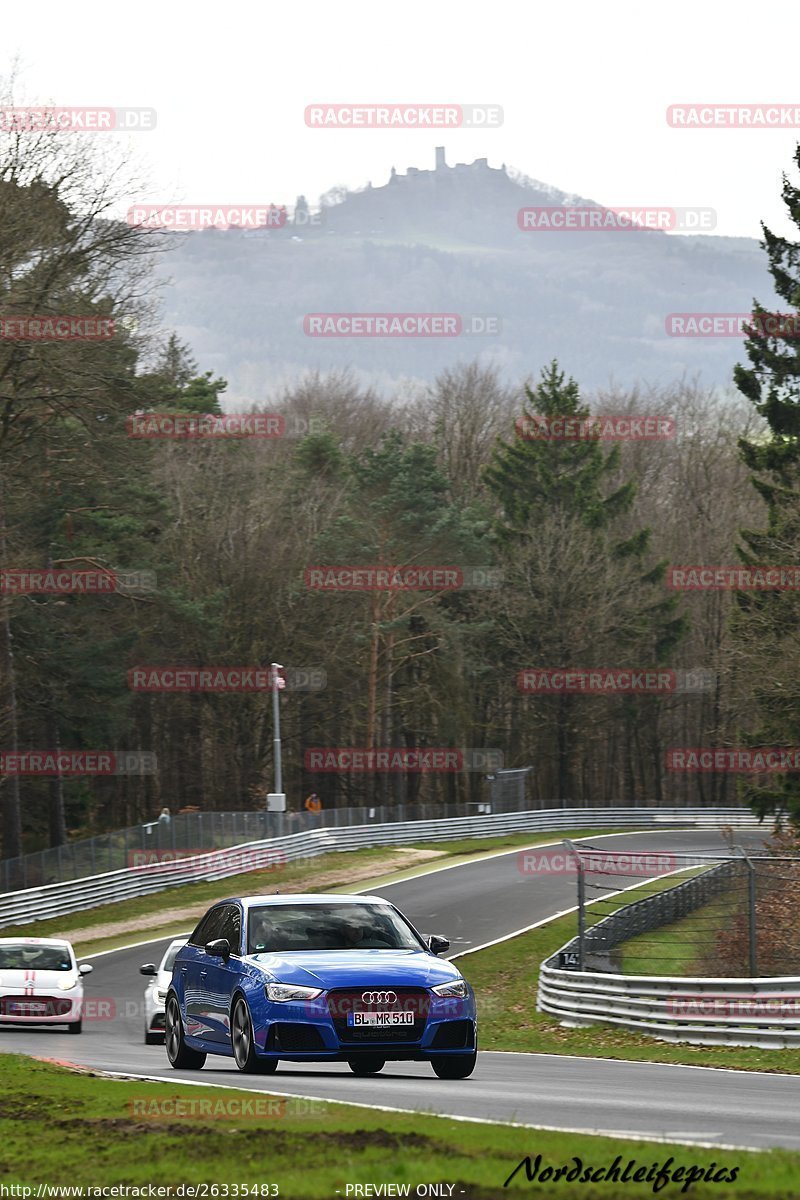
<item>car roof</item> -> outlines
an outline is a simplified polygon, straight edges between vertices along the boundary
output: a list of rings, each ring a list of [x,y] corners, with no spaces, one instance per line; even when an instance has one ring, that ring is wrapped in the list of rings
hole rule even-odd
[[[334,902],[341,904],[364,905],[369,903],[390,904],[388,900],[380,896],[333,893],[312,893],[308,894],[300,893],[272,893],[274,894],[239,897],[231,897],[218,903],[240,903],[245,910],[252,907],[292,904],[300,903],[305,905],[326,904]]]
[[[5,946],[35,946],[65,948],[72,950],[71,943],[64,939],[52,939],[37,937],[18,937],[16,938],[0,938],[0,947]]]

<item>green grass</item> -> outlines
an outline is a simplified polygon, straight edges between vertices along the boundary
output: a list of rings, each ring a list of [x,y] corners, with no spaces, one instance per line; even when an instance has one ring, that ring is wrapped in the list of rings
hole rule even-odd
[[[360,888],[413,877],[447,864],[447,859],[441,858],[383,875],[379,870],[393,847],[379,847],[359,851],[334,853],[289,863],[269,870],[250,872],[214,882],[183,884],[147,896],[123,900],[64,916],[0,928],[0,936],[54,936],[67,929],[88,930],[108,923],[137,920],[135,933],[92,936],[90,932],[74,941],[76,951],[82,955],[122,947],[153,935],[168,937],[195,925],[194,919],[163,922],[164,910],[211,904],[227,896],[266,893],[303,886],[310,892],[323,890],[352,891],[353,884],[319,885],[314,882],[322,872],[345,871],[375,864],[375,874],[354,885]],[[454,861],[465,862],[470,858],[519,846],[539,844],[561,838],[561,833],[523,833],[492,837],[437,843],[409,843],[413,848],[440,850]],[[603,830],[588,829],[569,832],[571,837],[598,836]]]
[[[716,936],[725,930],[733,916],[744,910],[744,898],[740,892],[721,896],[698,909],[680,920],[626,941],[620,948],[620,971],[626,974],[662,976],[704,976],[714,975]],[[732,895],[737,904],[731,902]]]
[[[471,982],[477,993],[481,1049],[530,1052],[697,1065],[796,1074],[800,1074],[800,1049],[771,1050],[757,1047],[698,1046],[685,1043],[673,1044],[608,1025],[597,1024],[575,1028],[562,1027],[552,1015],[536,1011],[536,998],[540,963],[577,934],[577,917],[572,913],[539,928],[480,951],[461,956],[455,961],[466,978]],[[630,902],[635,891],[613,901],[617,906]],[[664,887],[674,883],[674,879],[657,881]]]
[[[458,1121],[421,1114],[397,1114],[346,1105],[333,1105],[181,1084],[110,1080],[14,1055],[2,1055],[0,1178],[7,1185],[140,1186],[150,1184],[176,1189],[179,1184],[277,1184],[281,1200],[326,1200],[345,1195],[347,1184],[409,1184],[412,1197],[418,1184],[448,1181],[457,1200],[495,1200],[502,1195],[541,1195],[544,1189],[529,1184],[522,1169],[506,1190],[502,1185],[524,1157],[542,1155],[542,1166],[570,1164],[574,1156],[596,1168],[610,1165],[617,1155],[649,1169],[654,1163],[722,1169],[739,1168],[735,1183],[694,1183],[689,1194],[700,1200],[764,1200],[789,1200],[797,1195],[800,1154],[784,1151],[760,1152],[714,1150]],[[574,1185],[560,1181],[552,1193],[570,1200],[610,1200],[653,1196],[653,1183]],[[231,1112],[226,1106],[259,1101],[271,1116],[175,1117],[176,1103],[189,1113],[202,1101],[213,1103],[217,1113]],[[682,1182],[668,1184],[659,1194],[665,1197],[682,1195]]]

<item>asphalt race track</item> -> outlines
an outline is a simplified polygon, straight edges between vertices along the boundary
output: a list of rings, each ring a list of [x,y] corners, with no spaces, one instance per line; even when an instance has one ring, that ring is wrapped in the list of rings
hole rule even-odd
[[[229,1059],[210,1057],[201,1072],[175,1072],[169,1067],[163,1047],[144,1046],[142,1001],[146,980],[137,972],[141,962],[158,960],[169,938],[92,958],[96,969],[87,981],[86,996],[112,1017],[86,1021],[80,1038],[57,1031],[0,1028],[0,1050],[52,1057],[122,1074],[237,1087],[274,1094],[359,1103],[375,1108],[426,1110],[453,1116],[545,1127],[743,1147],[800,1147],[800,1077],[532,1054],[481,1053],[474,1076],[464,1081],[439,1081],[425,1063],[389,1063],[379,1076],[358,1080],[344,1064],[280,1065],[277,1074],[265,1077],[241,1075]],[[517,868],[518,849],[492,858],[432,872],[395,884],[357,890],[387,896],[424,932],[450,936],[454,955],[542,921],[576,904],[574,876],[521,874]],[[632,834],[586,840],[625,851],[725,850],[721,837],[713,832],[689,831]],[[760,845],[762,834],[737,830],[736,841],[747,848]],[[620,888],[636,882],[628,877],[619,879]]]

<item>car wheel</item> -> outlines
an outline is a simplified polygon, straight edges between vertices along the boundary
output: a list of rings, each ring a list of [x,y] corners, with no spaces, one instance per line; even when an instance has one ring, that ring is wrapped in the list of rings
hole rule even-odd
[[[69,1034],[81,1034],[82,1030],[82,1020],[78,1020],[80,1021],[68,1023],[67,1028]]]
[[[144,1036],[145,1045],[153,1045],[164,1044],[165,1039],[165,1035],[159,1031],[152,1031],[147,1027],[145,1027]]]
[[[477,1052],[466,1054],[437,1056],[431,1060],[434,1072],[440,1079],[464,1079],[471,1075],[475,1069],[477,1058]]]
[[[186,1045],[177,997],[173,994],[168,997],[165,1013],[165,1041],[167,1056],[173,1068],[180,1069],[199,1069],[203,1067],[207,1057],[206,1053],[197,1051]]]
[[[348,1064],[352,1072],[358,1076],[366,1076],[378,1073],[384,1066],[386,1060],[375,1055],[365,1055],[348,1059]]]
[[[247,1074],[260,1073],[267,1074],[277,1071],[277,1059],[264,1059],[257,1057],[251,1016],[246,1001],[240,995],[235,1002],[231,1020],[231,1039],[234,1058],[239,1070]]]

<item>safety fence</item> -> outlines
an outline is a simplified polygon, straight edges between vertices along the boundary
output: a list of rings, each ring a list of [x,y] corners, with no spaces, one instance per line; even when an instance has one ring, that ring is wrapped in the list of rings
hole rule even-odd
[[[758,827],[758,820],[748,809],[645,809],[629,808],[593,809],[590,823],[585,809],[534,810],[434,819],[318,828],[281,837],[273,837],[183,857],[165,854],[145,856],[140,863],[97,875],[0,894],[0,926],[9,926],[60,915],[159,891],[185,883],[228,878],[249,871],[277,869],[286,863],[323,854],[384,846],[411,846],[419,842],[443,841],[526,832],[534,833],[568,831],[591,825],[605,829]]]
[[[435,804],[342,807],[323,809],[320,813],[255,811],[235,812],[198,811],[174,814],[167,820],[156,820],[0,861],[0,893],[80,879],[123,869],[169,851],[199,853],[321,829],[517,813],[610,809],[632,807],[546,800],[533,807],[520,789],[528,768],[498,772],[492,777],[490,801],[446,806]],[[651,800],[642,800],[635,805],[635,810],[664,811]],[[749,815],[749,809],[730,809],[734,813]],[[695,810],[680,809],[684,814]]]
[[[151,821],[0,861],[0,888],[2,892],[67,881],[126,868],[162,852],[175,851],[197,853],[319,829],[482,815],[486,813],[528,812],[531,808],[518,784],[526,777],[524,771],[497,771],[491,782],[491,800],[448,806],[437,804],[366,806],[325,808],[317,814],[304,811],[200,811],[176,813],[165,819]],[[538,804],[536,809],[583,807],[555,801]]]
[[[776,1048],[800,1045],[800,977],[794,974],[758,975],[758,915],[761,911],[762,932],[774,938],[775,929],[763,929],[765,912],[758,907],[758,888],[769,905],[783,883],[798,884],[800,864],[795,856],[750,854],[715,862],[681,855],[677,874],[701,865],[702,872],[665,889],[661,880],[659,891],[611,912],[590,929],[585,926],[601,900],[585,901],[585,880],[578,871],[578,934],[541,965],[536,1006],[568,1026],[600,1024],[616,1026],[669,1041],[699,1044],[727,1044]],[[741,923],[751,974],[737,974],[669,976],[614,971],[616,952],[632,939],[687,917],[727,895],[743,893],[748,899],[744,913],[736,916],[729,930],[715,926],[720,963],[725,963],[724,943],[736,940],[736,921]],[[598,848],[588,852],[583,845],[574,848],[577,857],[602,853]],[[616,891],[613,903],[621,904],[625,897]],[[786,963],[796,971],[796,959],[787,956]],[[706,919],[718,922],[719,912]]]

